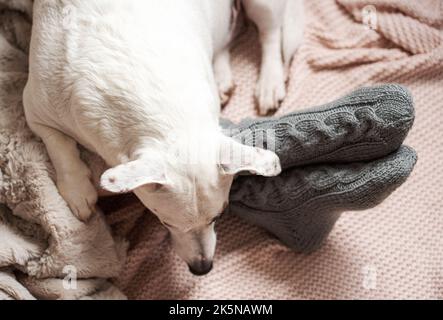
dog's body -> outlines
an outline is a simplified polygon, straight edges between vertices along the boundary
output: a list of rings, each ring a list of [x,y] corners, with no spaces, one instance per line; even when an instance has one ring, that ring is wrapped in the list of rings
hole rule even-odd
[[[141,201],[159,217],[171,232],[175,248],[196,274],[203,274],[210,270],[215,247],[214,219],[224,210],[234,175],[245,170],[264,175],[275,175],[280,172],[279,161],[274,153],[238,144],[222,135],[219,125],[220,97],[232,83],[229,66],[228,45],[232,35],[231,20],[233,0],[123,0],[69,0],[63,1],[35,0],[30,59],[30,75],[24,94],[25,111],[29,126],[44,142],[56,170],[59,191],[76,215],[85,221],[94,210],[97,193],[90,180],[90,172],[79,156],[77,142],[99,155],[112,167],[102,176],[102,188],[114,192],[134,191]],[[176,148],[188,155],[237,151],[248,156],[246,161],[221,163],[210,161],[182,162],[171,156],[171,150]],[[245,0],[244,5],[249,13],[255,12],[258,16],[266,5],[257,0]],[[276,54],[264,48],[264,63],[268,71]],[[276,97],[275,90],[280,85],[270,85],[274,103]],[[273,62],[283,71],[281,55],[279,62]],[[273,82],[268,73],[261,80]],[[282,6],[291,0],[275,0]],[[267,8],[261,14],[271,13]]]

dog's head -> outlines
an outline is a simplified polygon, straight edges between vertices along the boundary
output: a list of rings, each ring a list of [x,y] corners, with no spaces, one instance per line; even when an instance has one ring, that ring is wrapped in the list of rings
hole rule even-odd
[[[133,191],[144,204],[148,208],[155,214],[170,232],[173,246],[178,255],[187,263],[192,273],[198,275],[204,275],[212,269],[212,263],[214,255],[216,242],[215,223],[228,204],[230,189],[235,175],[245,172],[266,176],[275,176],[281,172],[280,162],[276,154],[270,151],[243,145],[236,142],[230,138],[220,135],[210,144],[200,144],[200,150],[204,150],[210,157],[195,156],[198,152],[195,147],[187,148],[194,160],[189,160],[189,156],[169,157],[165,155],[153,158],[148,152],[134,160],[110,169],[104,173],[101,179],[102,188],[109,191],[119,193]]]

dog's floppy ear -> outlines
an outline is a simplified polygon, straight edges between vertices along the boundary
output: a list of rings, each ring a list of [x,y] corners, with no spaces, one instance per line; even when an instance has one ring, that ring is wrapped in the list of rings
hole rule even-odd
[[[219,165],[223,174],[231,175],[235,175],[246,171],[255,174],[268,177],[280,175],[281,171],[281,166],[279,158],[274,152],[254,147],[243,145],[235,141],[234,139],[222,136],[221,141]]]
[[[166,184],[167,182],[165,171],[161,165],[157,165],[155,161],[148,161],[145,159],[139,159],[123,164],[117,166],[106,171],[101,177],[100,185],[105,190],[116,193],[124,193],[132,191],[137,188],[148,185],[157,186]]]

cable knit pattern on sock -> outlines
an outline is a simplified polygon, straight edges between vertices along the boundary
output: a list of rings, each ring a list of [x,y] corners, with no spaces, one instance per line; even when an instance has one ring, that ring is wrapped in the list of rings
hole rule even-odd
[[[335,165],[321,165],[298,167],[284,171],[280,176],[272,178],[266,178],[258,176],[244,176],[237,178],[231,190],[230,203],[230,208],[234,213],[252,223],[263,227],[275,235],[287,245],[296,251],[307,252],[314,250],[320,246],[329,233],[342,212],[350,210],[363,210],[371,208],[380,203],[405,181],[412,171],[417,159],[415,151],[403,145],[397,152],[375,161],[368,163],[358,163]]]
[[[261,120],[251,119],[242,122],[237,126],[231,126],[227,133],[243,143],[248,145],[261,146],[275,151],[280,158],[283,168],[299,165],[318,163],[348,162],[363,161],[378,158],[392,152],[400,147],[413,123],[414,117],[414,111],[412,98],[408,90],[400,85],[389,84],[365,88],[361,88],[342,98],[333,102],[305,112],[293,113],[277,119],[270,118]]]
[[[380,203],[408,177],[417,161],[415,151],[407,147],[400,147],[412,126],[414,119],[414,110],[412,98],[408,90],[400,85],[386,84],[357,90],[346,96],[331,103],[303,112],[289,114],[280,118],[256,119],[249,119],[242,122],[237,126],[227,121],[221,122],[226,132],[245,144],[263,147],[274,150],[280,158],[284,171],[280,176],[272,178],[252,176],[241,176],[236,179],[231,190],[230,201],[230,208],[234,213],[252,223],[264,228],[276,236],[292,249],[301,252],[309,252],[318,248],[324,241],[343,211],[369,209]]]

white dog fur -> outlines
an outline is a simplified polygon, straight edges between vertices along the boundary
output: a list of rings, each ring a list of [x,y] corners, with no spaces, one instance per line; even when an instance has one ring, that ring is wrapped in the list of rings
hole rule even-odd
[[[77,218],[86,221],[94,210],[97,192],[90,180],[90,171],[80,158],[77,143],[100,155],[111,168],[100,178],[103,189],[113,192],[134,192],[149,209],[154,212],[170,231],[175,249],[195,274],[205,274],[211,269],[216,240],[214,222],[226,205],[234,175],[245,170],[265,176],[277,175],[281,171],[278,157],[273,152],[241,145],[222,135],[219,125],[220,99],[234,86],[229,63],[229,43],[231,39],[231,14],[234,0],[93,0],[35,0],[32,38],[30,52],[30,74],[24,93],[25,113],[29,126],[44,142],[57,174],[57,187]],[[300,0],[242,0],[249,17],[257,24],[263,49],[262,69],[256,93],[261,113],[276,108],[285,94],[284,62],[287,66],[300,41],[301,27]],[[232,158],[232,154],[242,155],[240,162]]]

